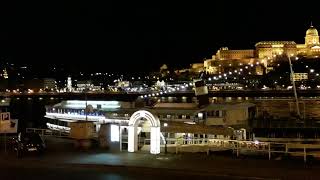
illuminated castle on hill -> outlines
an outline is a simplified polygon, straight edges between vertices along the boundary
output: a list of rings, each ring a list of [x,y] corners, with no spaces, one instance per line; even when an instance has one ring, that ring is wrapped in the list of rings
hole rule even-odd
[[[223,47],[218,50],[215,55],[213,55],[211,59],[206,59],[203,64],[202,69],[203,70],[210,74],[219,74],[224,72],[226,67],[237,66],[248,64],[258,64],[262,67],[258,67],[255,74],[260,75],[267,71],[273,68],[269,66],[277,61],[277,57],[287,55],[298,58],[299,57],[320,57],[320,48],[319,37],[317,29],[311,25],[306,32],[304,44],[298,44],[293,41],[262,41],[255,44],[255,49],[235,50],[231,50],[227,47]],[[192,65],[190,70],[196,72],[200,71],[199,62],[197,68],[193,70]],[[265,69],[266,71],[262,70]]]

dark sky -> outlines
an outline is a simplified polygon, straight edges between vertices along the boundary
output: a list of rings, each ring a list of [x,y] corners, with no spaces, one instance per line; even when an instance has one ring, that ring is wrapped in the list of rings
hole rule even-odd
[[[22,3],[0,4],[0,56],[10,57],[10,61],[28,64],[40,67],[49,65],[53,63],[69,65],[78,69],[90,68],[99,71],[138,71],[156,69],[165,62],[171,67],[182,67],[194,62],[201,62],[203,58],[211,56],[220,46],[227,46],[232,49],[243,48],[252,48],[257,41],[266,40],[293,40],[299,43],[303,43],[306,30],[312,20],[315,27],[320,30],[320,8],[315,1],[269,1],[265,0],[249,1],[213,1],[209,3],[198,1],[191,2],[177,1],[153,1],[146,2],[130,1],[128,2],[119,0],[114,2],[110,1],[97,2],[91,1],[44,1],[34,2],[26,1]]]

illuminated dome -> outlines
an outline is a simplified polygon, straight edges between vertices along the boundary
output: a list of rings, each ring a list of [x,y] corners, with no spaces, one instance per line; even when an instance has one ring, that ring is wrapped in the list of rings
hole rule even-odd
[[[309,36],[318,36],[318,32],[317,29],[312,26],[310,26],[310,28],[306,31],[306,35]]]

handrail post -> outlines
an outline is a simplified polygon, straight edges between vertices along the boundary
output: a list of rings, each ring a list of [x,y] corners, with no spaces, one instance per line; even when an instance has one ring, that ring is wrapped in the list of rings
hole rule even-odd
[[[304,145],[304,162],[305,164],[307,160],[306,155],[306,147]]]
[[[271,146],[270,148],[271,144],[269,141],[268,146],[268,148],[269,160],[271,160]]]
[[[237,157],[239,157],[239,151],[240,145],[239,141],[237,141]]]

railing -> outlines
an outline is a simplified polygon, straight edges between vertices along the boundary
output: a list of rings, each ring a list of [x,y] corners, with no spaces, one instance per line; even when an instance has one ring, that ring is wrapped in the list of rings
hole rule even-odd
[[[32,128],[26,128],[26,132],[29,133],[31,132],[39,134],[41,136],[48,136],[63,137],[68,137],[69,135],[69,133],[60,131],[56,131],[48,129],[44,129]]]
[[[172,147],[172,146],[176,148],[176,154],[180,151],[185,147],[197,146],[201,146],[207,150],[205,151],[209,154],[210,150],[232,150],[238,157],[241,153],[252,152],[258,152],[262,153],[267,154],[270,160],[272,154],[279,154],[297,156],[303,156],[305,163],[307,160],[307,156],[320,157],[320,144],[312,144],[290,143],[280,143],[270,142],[248,141],[230,140],[224,139],[202,138],[191,138],[187,139],[181,138],[167,138],[166,141],[167,145]],[[150,145],[150,139],[144,139],[144,145]]]

